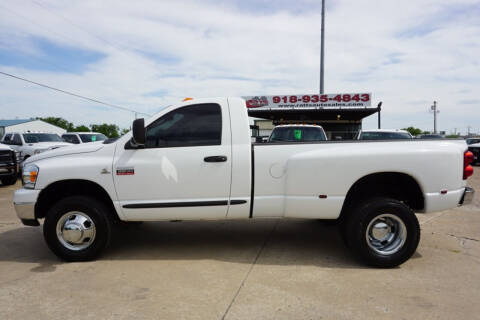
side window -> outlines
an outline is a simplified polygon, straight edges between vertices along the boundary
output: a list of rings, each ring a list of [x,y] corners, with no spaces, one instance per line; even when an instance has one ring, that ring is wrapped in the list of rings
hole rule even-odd
[[[3,143],[8,144],[12,143],[11,142],[11,136],[13,135],[9,134],[5,134],[5,136],[3,138]]]
[[[221,145],[222,122],[221,107],[217,104],[198,104],[184,107],[174,110],[166,114],[148,126],[146,136],[145,148],[178,147]]]
[[[76,135],[72,135],[64,134],[66,135],[62,135],[62,138],[67,142],[75,144],[79,144],[79,140]]]
[[[16,145],[22,145],[22,141],[19,134],[14,134],[13,139],[13,143]]]

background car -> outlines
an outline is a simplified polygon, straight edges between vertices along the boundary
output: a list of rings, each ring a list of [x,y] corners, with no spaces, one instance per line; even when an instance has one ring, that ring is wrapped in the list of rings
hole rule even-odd
[[[21,161],[26,159],[33,155],[49,150],[67,146],[71,145],[70,143],[64,142],[60,136],[56,133],[34,132],[28,132],[24,133],[6,133],[3,137],[1,142],[9,146],[16,151],[20,153]]]
[[[471,144],[468,146],[468,150],[472,152],[474,156],[474,160],[472,164],[479,164],[480,162],[480,143],[474,143],[476,144]]]
[[[15,151],[7,145],[0,143],[0,180],[3,185],[12,185],[16,183],[18,176],[18,170],[17,155]]]
[[[416,137],[419,139],[444,139],[444,136],[437,134],[423,134]]]
[[[472,138],[467,138],[466,141],[467,145],[476,144],[480,143],[480,137],[474,137]]]
[[[275,127],[269,137],[268,142],[290,142],[313,141],[323,141],[327,140],[326,135],[322,127],[317,125],[280,125]]]
[[[359,140],[389,140],[396,139],[394,140],[401,139],[413,139],[412,135],[408,131],[396,129],[376,129],[374,130],[362,130],[358,133],[357,138]]]
[[[65,141],[74,144],[81,144],[85,143],[98,142],[106,140],[107,138],[104,134],[95,132],[70,132],[63,134],[62,137]]]

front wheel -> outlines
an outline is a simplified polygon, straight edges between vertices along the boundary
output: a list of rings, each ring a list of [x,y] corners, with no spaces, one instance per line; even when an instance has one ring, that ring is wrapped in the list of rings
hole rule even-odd
[[[102,203],[91,197],[79,196],[71,196],[63,199],[59,201],[48,211],[43,228],[45,240],[50,249],[60,258],[67,261],[87,261],[92,260],[98,256],[106,247],[110,240],[111,228],[111,224],[106,206]]]
[[[384,268],[389,268],[397,266],[409,259],[416,251],[420,238],[420,229],[418,221],[414,213],[408,206],[401,202],[393,199],[385,198],[375,198],[365,202],[352,210],[344,223],[343,235],[347,245],[360,260],[369,265]]]

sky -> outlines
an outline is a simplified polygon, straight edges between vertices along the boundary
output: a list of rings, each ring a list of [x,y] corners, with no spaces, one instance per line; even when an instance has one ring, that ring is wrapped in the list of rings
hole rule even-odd
[[[114,1],[0,0],[0,70],[78,94],[149,114],[156,112],[187,97],[209,97],[317,93],[319,89],[319,68],[321,1],[305,0],[236,0],[174,1],[160,0]],[[372,92],[374,106],[382,100],[382,128],[418,127],[424,130],[433,130],[433,115],[429,110],[434,100],[438,102],[438,128],[447,132],[480,131],[480,0],[419,0],[413,1],[375,0],[326,0],[325,93],[358,92]],[[122,128],[129,126],[135,114],[83,100],[0,75],[0,119],[59,116],[76,124],[115,123]],[[364,128],[376,128],[376,115],[364,120]]]

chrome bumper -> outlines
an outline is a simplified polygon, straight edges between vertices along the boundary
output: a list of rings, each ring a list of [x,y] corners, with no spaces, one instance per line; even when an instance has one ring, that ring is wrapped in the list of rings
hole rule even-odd
[[[24,225],[33,226],[39,226],[39,223],[35,217],[35,203],[14,203],[14,207],[18,217],[22,222]]]
[[[459,206],[466,205],[472,203],[475,191],[473,188],[467,187],[466,187],[464,192],[462,198],[460,199]]]
[[[13,203],[14,201],[14,207],[18,217],[24,225],[33,226],[38,226],[39,224],[35,216],[35,206],[37,199],[40,190],[28,189],[22,188],[15,191],[14,196]]]

